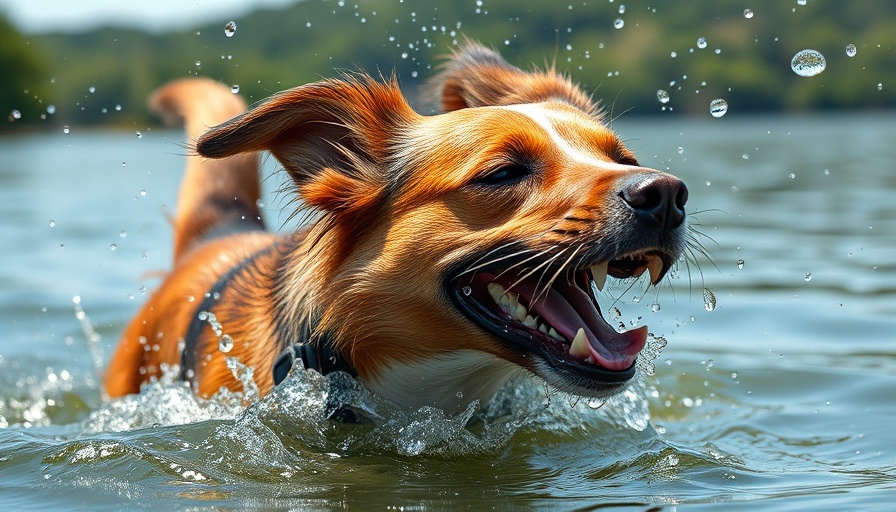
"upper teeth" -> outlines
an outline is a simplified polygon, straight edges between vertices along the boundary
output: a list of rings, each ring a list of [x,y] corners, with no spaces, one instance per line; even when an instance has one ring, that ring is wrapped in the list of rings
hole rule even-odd
[[[608,265],[608,261],[603,261],[603,262],[595,264],[591,266],[592,279],[593,279],[595,284],[599,291],[602,291],[605,285],[607,277]]]
[[[649,259],[648,264],[648,268],[650,280],[650,283],[656,285],[660,279],[663,268],[663,263],[661,258],[654,256]]]

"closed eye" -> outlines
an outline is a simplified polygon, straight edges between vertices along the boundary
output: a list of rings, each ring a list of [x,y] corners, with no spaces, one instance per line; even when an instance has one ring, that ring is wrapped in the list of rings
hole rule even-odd
[[[477,180],[473,183],[492,186],[498,186],[509,185],[518,182],[534,173],[529,167],[517,164],[510,164],[498,168]]]

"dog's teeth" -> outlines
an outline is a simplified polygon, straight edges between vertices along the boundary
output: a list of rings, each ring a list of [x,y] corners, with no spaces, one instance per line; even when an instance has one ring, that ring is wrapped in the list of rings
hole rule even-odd
[[[523,321],[524,325],[529,328],[533,329],[537,329],[537,321],[530,315],[526,315],[525,319]]]
[[[579,328],[569,348],[569,355],[576,357],[583,357],[591,355],[587,339],[587,337],[583,328]]]
[[[663,267],[663,263],[660,257],[654,257],[649,260],[648,266],[650,281],[651,284],[656,285],[660,279],[662,273]]]
[[[513,318],[521,322],[524,322],[527,316],[527,311],[525,307],[521,304],[518,301],[513,311]]]
[[[548,330],[548,336],[556,340],[561,341],[566,341],[566,339],[561,335],[552,327]]]
[[[608,265],[608,260],[591,266],[592,278],[599,291],[602,291],[605,285],[607,277]]]
[[[548,334],[548,329],[545,324],[541,324],[538,326],[538,330],[543,333],[546,334]]]
[[[501,304],[501,297],[504,295],[505,291],[504,287],[497,283],[488,283],[487,288],[490,295],[496,303]]]

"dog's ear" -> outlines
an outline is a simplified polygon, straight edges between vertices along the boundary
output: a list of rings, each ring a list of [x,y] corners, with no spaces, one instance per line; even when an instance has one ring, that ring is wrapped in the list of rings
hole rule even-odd
[[[596,103],[577,86],[566,77],[557,73],[553,70],[526,72],[510,64],[496,52],[469,41],[453,54],[441,73],[430,83],[440,98],[442,110],[446,112],[471,107],[536,103],[551,100],[562,101],[578,108],[590,115],[599,116],[599,109]]]
[[[341,80],[328,80],[294,88],[274,95],[248,111],[222,124],[210,129],[198,139],[196,149],[200,155],[212,158],[223,158],[240,153],[267,150],[282,164],[295,182],[298,193],[307,204],[333,212],[350,211],[360,215],[381,198],[387,186],[386,163],[390,142],[398,129],[410,123],[417,115],[409,106],[394,82],[382,83],[365,76],[348,76]]]

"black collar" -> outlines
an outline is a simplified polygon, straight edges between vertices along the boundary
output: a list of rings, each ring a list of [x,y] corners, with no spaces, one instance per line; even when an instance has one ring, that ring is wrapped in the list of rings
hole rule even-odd
[[[302,368],[314,370],[323,375],[339,371],[345,372],[353,377],[357,377],[357,372],[334,347],[334,341],[329,332],[318,332],[315,325],[303,324],[299,330],[299,339],[288,345],[275,361],[272,368],[274,385],[279,385],[287,376],[297,360],[301,362]],[[201,333],[208,323],[207,312],[213,312],[214,307],[233,279],[254,262],[257,257],[273,250],[273,245],[250,256],[232,268],[221,277],[209,291],[194,312],[194,316],[185,336],[181,357],[180,378],[192,384],[192,377],[196,362],[196,350]],[[347,422],[356,422],[356,417],[353,412],[335,403],[332,399],[337,393],[328,394],[327,410],[328,417]]]

